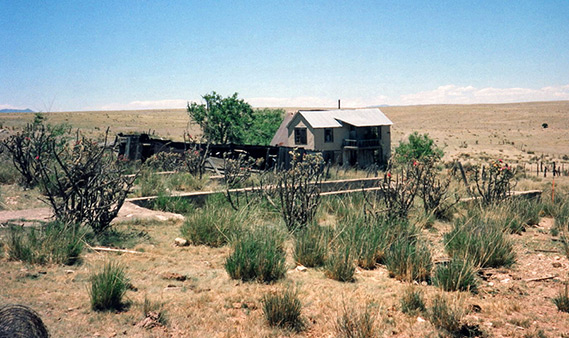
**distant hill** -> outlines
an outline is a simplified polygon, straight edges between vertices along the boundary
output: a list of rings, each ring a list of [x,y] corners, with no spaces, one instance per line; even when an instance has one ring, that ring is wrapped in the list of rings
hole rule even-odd
[[[0,113],[34,113],[34,111],[28,108],[29,109],[2,109],[1,108]]]

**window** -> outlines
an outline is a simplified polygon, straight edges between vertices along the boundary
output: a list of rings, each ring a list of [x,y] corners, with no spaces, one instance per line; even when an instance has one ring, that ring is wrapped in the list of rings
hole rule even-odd
[[[295,131],[295,145],[306,145],[307,143],[307,129],[305,128],[295,128],[294,133]]]
[[[324,142],[326,143],[330,143],[334,142],[333,135],[333,129],[331,128],[325,128],[324,131]]]

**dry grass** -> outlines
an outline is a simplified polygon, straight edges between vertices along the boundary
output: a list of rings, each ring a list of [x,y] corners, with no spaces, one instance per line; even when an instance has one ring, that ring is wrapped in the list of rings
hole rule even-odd
[[[346,307],[359,308],[373,303],[372,314],[384,335],[396,335],[400,337],[436,337],[438,332],[425,315],[419,314],[424,321],[401,312],[400,298],[411,284],[391,278],[385,266],[381,265],[371,270],[356,269],[354,283],[343,283],[327,278],[321,268],[310,268],[305,271],[296,270],[292,255],[293,241],[289,238],[285,243],[287,254],[285,278],[273,284],[245,283],[231,279],[223,266],[231,251],[229,246],[214,248],[203,246],[174,247],[173,238],[179,237],[182,220],[163,222],[118,223],[118,230],[143,231],[147,234],[133,246],[140,254],[101,253],[86,251],[80,266],[32,266],[8,260],[0,254],[0,303],[23,303],[37,311],[53,336],[80,337],[94,336],[165,337],[267,337],[291,336],[327,337],[336,335],[338,318]],[[554,223],[552,218],[543,218],[538,225],[519,235],[507,235],[514,243],[517,261],[513,267],[482,269],[478,294],[460,293],[461,304],[469,314],[462,319],[469,325],[477,325],[492,336],[522,337],[527,333],[542,331],[551,338],[569,334],[569,314],[558,311],[552,300],[562,287],[569,261],[562,253],[560,243],[553,240],[550,230]],[[484,153],[529,159],[532,155],[517,148],[524,144],[523,149],[558,157],[569,150],[569,121],[565,120],[569,107],[569,102],[500,105],[388,107],[382,109],[395,123],[393,131],[394,144],[414,130],[427,132],[442,144],[447,143],[445,150],[452,157],[464,152],[479,159]],[[66,122],[94,133],[102,132],[106,125],[112,125],[112,131],[144,131],[152,128],[165,137],[180,138],[188,120],[182,108],[178,111],[67,113],[50,113],[50,123]],[[125,295],[131,306],[125,311],[118,313],[107,312],[99,313],[91,310],[87,288],[91,274],[111,258],[122,265],[133,286]],[[270,327],[263,316],[262,297],[293,285],[298,293],[306,326],[304,331],[297,333]],[[434,263],[447,260],[442,236],[453,228],[451,223],[435,221],[431,228],[422,230],[422,237],[429,241]],[[135,324],[144,321],[145,303],[148,299],[160,304],[168,317],[167,325],[147,329]],[[551,197],[551,178],[534,178],[520,182],[519,188],[544,189],[544,199]],[[435,285],[415,285],[423,294],[428,309],[441,291]],[[3,186],[4,203],[14,200],[11,195],[18,196],[12,207],[17,208],[31,199],[22,191],[7,193],[11,188]],[[0,116],[4,126],[21,125],[33,115],[8,114]],[[321,224],[333,225],[337,222],[334,212],[341,208],[336,205],[329,210],[320,211],[318,215]],[[556,194],[569,191],[569,178],[555,178]],[[559,277],[540,281],[530,279],[555,275]],[[170,277],[178,275],[188,277],[183,281]],[[543,122],[549,123],[549,129],[540,129]],[[464,139],[468,148],[459,148]],[[502,144],[504,138],[515,144]],[[446,293],[451,298],[457,293]]]

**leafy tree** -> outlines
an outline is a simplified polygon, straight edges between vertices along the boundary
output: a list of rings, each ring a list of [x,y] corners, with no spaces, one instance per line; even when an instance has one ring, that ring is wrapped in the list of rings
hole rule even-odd
[[[218,143],[229,143],[263,145],[268,145],[281,123],[285,112],[281,109],[258,109],[254,110],[248,103],[243,100],[238,98],[238,93],[235,93],[231,96],[224,98],[215,92],[203,96],[206,104],[188,103],[187,110],[189,115],[192,120],[199,124],[202,129],[204,136],[209,142]]]
[[[245,131],[252,127],[253,111],[251,106],[243,100],[238,98],[238,93],[235,93],[231,96],[224,98],[215,92],[201,96],[207,104],[188,103],[187,110],[190,118],[200,125],[206,139],[211,142],[216,143],[243,143]]]
[[[408,137],[408,141],[402,141],[396,149],[395,152],[395,157],[398,162],[403,163],[407,163],[413,161],[420,161],[427,158],[440,159],[444,154],[442,150],[434,144],[434,140],[429,137],[428,134],[419,134],[418,132],[414,132]]]
[[[258,109],[253,112],[253,119],[251,128],[245,131],[245,136],[244,143],[246,144],[261,145],[269,145],[273,137],[283,120],[285,111],[281,109],[273,109],[266,108],[262,109]]]

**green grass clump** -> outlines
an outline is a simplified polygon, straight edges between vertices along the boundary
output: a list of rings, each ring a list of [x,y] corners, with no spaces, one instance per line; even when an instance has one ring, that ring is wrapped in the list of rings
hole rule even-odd
[[[331,237],[329,229],[316,224],[311,224],[294,234],[295,238],[294,245],[294,258],[296,262],[307,267],[318,267],[323,266],[327,258],[329,242]]]
[[[10,259],[17,260],[32,264],[62,264],[71,265],[78,261],[83,248],[83,238],[85,233],[82,228],[72,225],[68,225],[58,222],[51,222],[37,228],[33,227],[26,228],[20,227],[11,227],[9,231],[7,243],[6,242],[8,256]]]
[[[268,229],[264,227],[260,227],[255,230],[243,233],[235,242],[232,254],[226,259],[225,268],[231,278],[246,281],[255,281],[269,283],[280,279],[284,277],[286,272],[285,260],[286,254],[284,249],[283,236],[274,229]]]
[[[344,219],[340,224],[341,233],[340,237],[345,243],[349,243],[353,255],[357,263],[357,265],[365,269],[372,269],[376,267],[377,263],[384,261],[386,253],[394,242],[401,237],[415,237],[418,233],[418,229],[405,220],[388,218],[379,216],[366,216],[362,214],[352,214]]]
[[[354,277],[355,269],[353,254],[352,254],[350,246],[345,244],[339,244],[337,248],[333,249],[330,253],[325,265],[325,275],[330,278],[342,282],[351,282],[355,281]]]
[[[125,275],[124,270],[120,265],[112,262],[108,262],[104,266],[102,271],[91,276],[90,281],[89,293],[91,304],[91,308],[96,311],[103,311],[114,310],[121,311],[124,307],[123,298],[128,287],[129,282]]]
[[[414,237],[401,237],[394,242],[391,246],[385,257],[385,263],[391,277],[404,281],[427,281],[430,277],[432,266],[431,252],[425,243]]]
[[[559,311],[565,312],[569,312],[569,292],[567,283],[566,282],[564,289],[564,291],[560,292],[557,296],[553,298],[553,301]]]
[[[187,219],[181,227],[181,232],[182,236],[194,245],[206,245],[212,247],[219,247],[228,243],[233,236],[237,233],[245,219],[245,214],[241,211],[235,211],[224,208],[214,208],[207,205],[202,209],[187,216]]]
[[[376,320],[372,313],[372,308],[369,303],[363,310],[359,310],[352,308],[347,308],[344,303],[342,315],[337,318],[335,326],[338,337],[353,338],[371,338],[378,337],[380,333],[376,324]]]
[[[401,307],[401,311],[406,314],[413,315],[426,311],[425,302],[424,304],[423,294],[420,290],[413,288],[407,288],[404,292],[400,300]]]
[[[462,218],[456,221],[453,230],[444,236],[446,249],[451,257],[469,261],[476,267],[508,267],[515,263],[516,258],[511,241],[508,238],[501,226],[491,220],[477,217],[470,218]]]
[[[377,222],[373,219],[361,215],[351,215],[345,218],[340,225],[342,232],[342,239],[350,245],[353,254],[358,266],[367,269],[373,269],[382,257],[385,249],[383,245],[386,238],[386,228],[382,222]]]
[[[157,196],[153,203],[152,209],[175,213],[183,214],[187,214],[193,212],[195,208],[191,201],[182,197],[176,196],[170,196],[162,193]]]
[[[428,312],[430,321],[436,328],[445,332],[453,336],[462,337],[466,335],[461,335],[463,328],[462,318],[466,315],[466,311],[458,304],[449,304],[448,300],[440,294],[439,296],[435,297],[432,305]]]
[[[262,299],[263,314],[270,326],[275,326],[283,328],[291,329],[298,332],[303,330],[304,326],[304,322],[301,316],[302,305],[298,297],[297,293],[289,289],[279,294],[266,294]]]
[[[439,287],[445,291],[467,291],[476,292],[478,283],[476,276],[476,269],[470,261],[454,258],[449,262],[440,264],[436,269],[432,281],[434,285]]]

